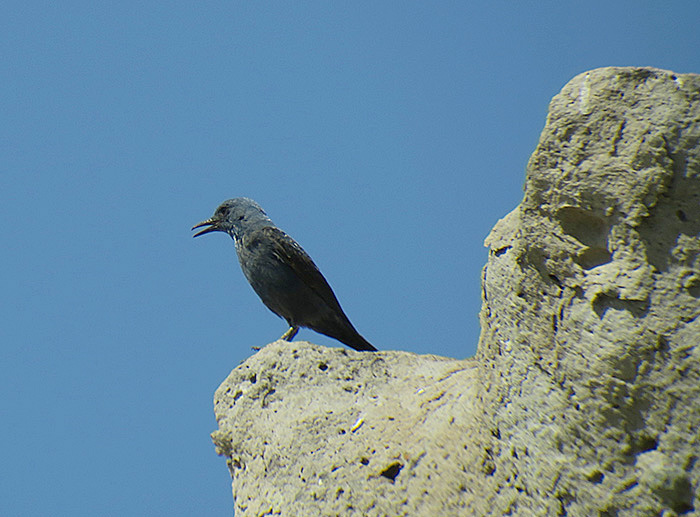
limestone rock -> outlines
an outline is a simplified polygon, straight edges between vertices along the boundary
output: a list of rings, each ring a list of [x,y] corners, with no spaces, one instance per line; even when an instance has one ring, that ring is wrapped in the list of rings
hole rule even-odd
[[[496,468],[484,488],[494,515],[593,515],[642,516],[699,513],[700,397],[700,205],[700,77],[653,69],[607,68],[578,75],[552,100],[545,128],[528,165],[525,198],[519,207],[498,223],[486,241],[491,251],[483,276],[482,334],[477,355],[485,420],[499,439],[492,442]]]
[[[213,435],[219,453],[225,456],[232,474],[236,515],[448,516],[452,515],[595,516],[700,515],[700,134],[700,76],[646,68],[604,68],[578,75],[553,99],[540,141],[528,164],[524,201],[495,226],[485,243],[491,249],[482,282],[482,332],[476,358],[459,360],[397,352],[360,353],[302,343],[272,343],[235,369],[218,390],[214,401],[219,429]]]
[[[476,480],[466,465],[473,463],[484,452],[472,445],[481,427],[475,407],[476,396],[475,362],[397,352],[363,353],[337,348],[331,349],[307,343],[279,341],[269,345],[232,372],[216,393],[216,412],[220,430],[213,434],[219,453],[226,456],[233,480],[236,515],[370,515],[457,515]]]

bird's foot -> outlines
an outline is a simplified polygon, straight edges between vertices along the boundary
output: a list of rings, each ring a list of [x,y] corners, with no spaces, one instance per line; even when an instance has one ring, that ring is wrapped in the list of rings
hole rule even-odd
[[[290,341],[293,339],[298,332],[299,328],[297,327],[292,326],[281,336],[280,340]]]

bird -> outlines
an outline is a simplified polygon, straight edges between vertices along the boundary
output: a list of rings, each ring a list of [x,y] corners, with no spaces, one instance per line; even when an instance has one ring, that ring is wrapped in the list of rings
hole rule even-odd
[[[302,326],[335,339],[357,351],[378,351],[375,347],[359,334],[344,312],[329,284],[311,258],[297,242],[276,226],[261,207],[252,199],[240,197],[225,201],[217,207],[212,217],[193,226],[192,230],[203,228],[192,236],[196,237],[213,232],[223,232],[232,237],[243,274],[266,307],[288,323],[289,329],[279,338],[290,342]]]

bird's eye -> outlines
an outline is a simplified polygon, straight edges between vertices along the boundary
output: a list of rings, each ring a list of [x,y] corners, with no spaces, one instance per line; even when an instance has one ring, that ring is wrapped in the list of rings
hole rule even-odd
[[[239,221],[244,219],[244,216],[242,215],[238,217],[237,220]]]

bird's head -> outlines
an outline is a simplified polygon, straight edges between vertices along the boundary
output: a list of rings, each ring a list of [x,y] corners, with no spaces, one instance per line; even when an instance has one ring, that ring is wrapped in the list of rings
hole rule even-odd
[[[208,233],[218,231],[227,233],[234,238],[239,238],[245,230],[253,230],[265,226],[271,226],[272,223],[263,210],[256,202],[248,198],[235,198],[223,202],[215,211],[212,217],[193,226],[192,230],[203,227],[206,227],[192,236],[195,237]]]

